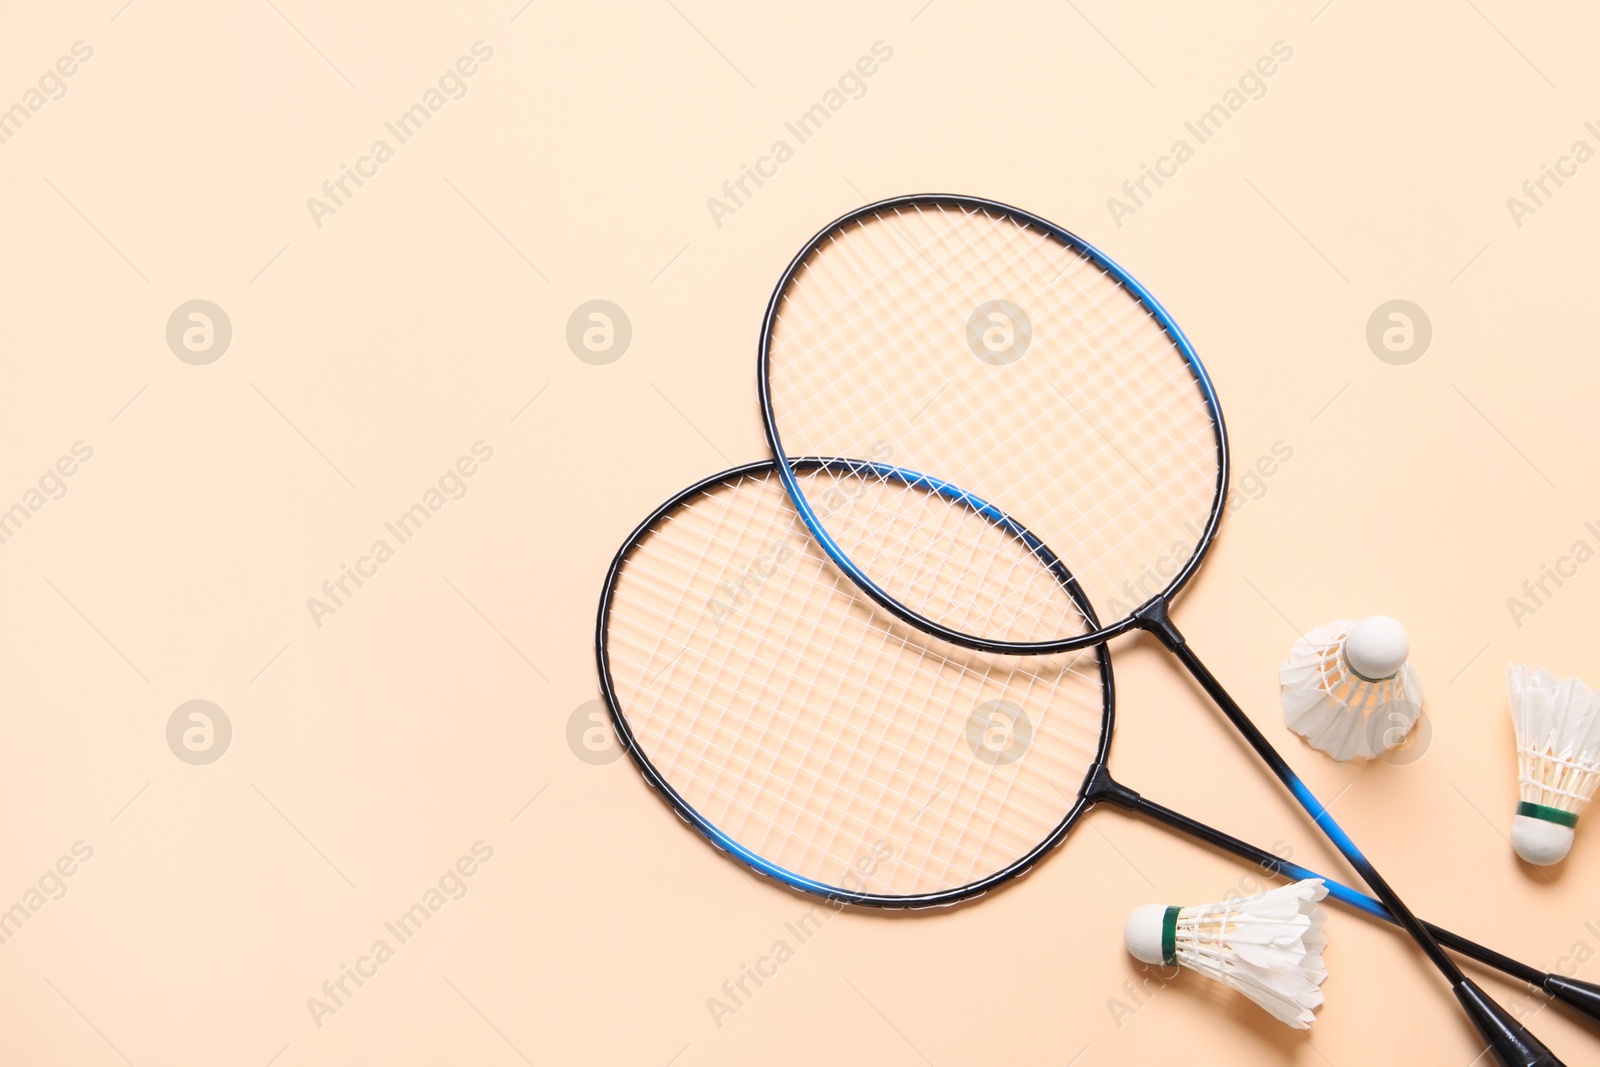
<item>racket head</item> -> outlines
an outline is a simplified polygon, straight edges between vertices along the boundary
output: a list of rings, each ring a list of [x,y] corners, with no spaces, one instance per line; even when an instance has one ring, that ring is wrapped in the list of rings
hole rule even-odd
[[[819,231],[786,267],[763,317],[758,380],[764,430],[781,478],[807,528],[837,565],[879,605],[924,632],[966,647],[1015,654],[1053,653],[1086,647],[1141,625],[1139,614],[1158,602],[1169,603],[1191,578],[1216,534],[1228,488],[1228,441],[1213,384],[1188,339],[1169,314],[1137,280],[1093,245],[1044,219],[1008,205],[961,195],[931,194],[883,200],[851,211]],[[794,455],[867,455],[963,488],[975,507],[1009,515],[1069,562],[1097,624],[1091,628],[1023,639],[1002,623],[977,632],[899,587],[894,571],[864,565],[872,535],[852,535],[824,516],[794,471]],[[981,351],[982,324],[998,313],[1021,341],[998,355]],[[972,414],[929,421],[949,387],[959,382]],[[947,591],[946,600],[979,592],[978,575],[967,575],[961,592]],[[918,520],[914,515],[882,515],[879,526]],[[1058,486],[1076,479],[1078,493],[1063,493]]]
[[[980,895],[1023,874],[1063,839],[1090,805],[1086,790],[1106,762],[1114,721],[1114,685],[1109,654],[1103,647],[1058,657],[1010,657],[945,644],[892,618],[860,593],[818,548],[798,518],[773,462],[763,460],[711,475],[669,498],[633,530],[612,561],[602,590],[595,637],[600,684],[617,737],[649,785],[711,844],[756,872],[797,890],[844,903],[897,909],[948,905]],[[987,753],[971,732],[981,710],[992,706],[1032,713],[1021,755]],[[808,459],[791,461],[795,477],[855,478],[864,491],[937,492],[931,486],[885,472],[859,477],[860,461]],[[844,698],[844,681],[820,704],[808,699],[831,671],[846,672],[854,697]],[[711,600],[750,585],[750,574],[764,575],[748,602],[713,611]],[[1057,598],[1079,610],[1073,585],[1050,572]],[[968,532],[985,539],[997,528],[973,515]],[[1032,547],[1019,542],[1015,559],[1039,567]],[[784,696],[805,692],[799,707],[785,705]],[[944,506],[971,514],[953,495]],[[779,543],[794,553],[776,564]]]

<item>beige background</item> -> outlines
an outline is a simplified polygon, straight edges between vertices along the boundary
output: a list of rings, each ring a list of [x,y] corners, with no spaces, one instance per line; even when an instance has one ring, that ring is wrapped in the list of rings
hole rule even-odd
[[[1030,878],[974,906],[919,916],[838,916],[720,1029],[705,1001],[768,949],[808,902],[742,875],[658,804],[626,760],[591,766],[568,747],[568,720],[597,694],[591,649],[594,604],[610,553],[639,516],[690,479],[763,454],[752,373],[759,314],[782,265],[818,226],[866,200],[915,191],[965,191],[1023,205],[1095,240],[1151,287],[1189,332],[1219,385],[1240,470],[1281,440],[1294,455],[1236,515],[1176,615],[1199,649],[1421,913],[1544,967],[1575,966],[1600,948],[1600,842],[1588,828],[1563,870],[1524,868],[1506,843],[1516,784],[1502,667],[1517,658],[1600,681],[1594,638],[1600,566],[1584,567],[1519,628],[1505,603],[1600,521],[1591,427],[1600,372],[1589,352],[1600,163],[1587,165],[1519,228],[1505,202],[1600,119],[1592,10],[1476,0],[1213,5],[753,4],[660,0],[610,7],[521,2],[331,8],[295,0],[10,6],[0,32],[0,108],[16,103],[80,39],[94,54],[1,148],[0,508],[18,502],[77,440],[94,454],[0,551],[6,757],[0,779],[0,908],[10,907],[80,840],[94,853],[0,950],[0,1062],[26,1064],[631,1063],[1133,1064],[1468,1064],[1480,1049],[1434,973],[1391,931],[1341,912],[1331,923],[1329,1002],[1308,1041],[1187,977],[1119,1021],[1110,1004],[1139,973],[1119,942],[1132,905],[1220,898],[1249,871],[1119,813],[1096,813]],[[1346,873],[1167,659],[1140,638],[1118,654],[1122,717],[1112,767],[1136,789],[1335,875]],[[1282,728],[1273,669],[1300,627],[1381,609],[1411,626],[1434,736],[1422,757],[1360,769],[1329,763]],[[1105,203],[1281,39],[1294,56],[1145,206],[1116,226]],[[881,39],[894,58],[720,228],[705,203]],[[479,840],[494,850],[466,887],[319,1028],[306,1003]],[[480,39],[494,58],[320,228],[305,205]],[[480,439],[494,458],[320,628],[305,606]],[[1387,366],[1366,345],[1368,315],[1395,297],[1425,308],[1435,337],[1419,362]],[[634,339],[612,365],[582,363],[563,339],[571,311],[597,297],[626,309]],[[163,335],[173,309],[198,297],[226,310],[234,340],[216,363],[180,362]],[[193,698],[223,707],[234,735],[220,761],[192,767],[167,747],[168,717]],[[1600,1062],[1600,1034],[1552,1007],[1535,1027],[1571,1064]],[[1537,1004],[1495,980],[1507,1003]]]

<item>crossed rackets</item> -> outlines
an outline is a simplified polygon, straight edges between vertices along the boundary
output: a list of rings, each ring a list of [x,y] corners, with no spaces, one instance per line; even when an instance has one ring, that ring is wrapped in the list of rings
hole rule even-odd
[[[1439,971],[1500,1064],[1527,1067],[1561,1062],[1462,972],[1447,948],[1536,986],[1589,1017],[1600,1020],[1600,987],[1549,974],[1418,919],[1190,648],[1168,611],[1216,536],[1228,485],[1228,440],[1214,388],[1188,340],[1156,300],[1118,265],[1071,233],[1013,207],[965,197],[917,195],[854,210],[817,234],[787,267],[763,318],[758,392],[772,458],[713,475],[661,504],[623,543],[604,582],[596,634],[600,681],[620,739],[649,783],[711,843],[760,873],[805,892],[852,904],[907,908],[950,904],[993,890],[1027,871],[1100,803],[1143,815],[1291,879],[1322,877],[1147,799],[1114,781],[1107,767],[1116,713],[1109,640],[1145,629],[1170,650],[1356,871],[1373,896],[1325,878],[1330,897],[1403,928]]]

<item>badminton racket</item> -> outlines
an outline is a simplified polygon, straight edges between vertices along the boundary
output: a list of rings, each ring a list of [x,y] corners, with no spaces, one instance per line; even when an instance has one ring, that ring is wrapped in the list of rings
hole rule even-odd
[[[856,209],[818,233],[785,269],[763,320],[758,387],[767,438],[786,489],[817,543],[866,595],[902,620],[945,641],[992,653],[1056,653],[1089,647],[1136,628],[1152,632],[1171,650],[1427,955],[1503,1064],[1555,1063],[1544,1049],[1464,974],[1199,659],[1169,617],[1170,602],[1194,575],[1217,530],[1228,487],[1228,442],[1217,395],[1191,344],[1170,316],[1138,282],[1093,246],[1043,219],[1002,204],[958,196],[916,196]],[[1005,536],[974,547],[957,543],[956,531],[972,513],[997,521],[1001,510],[1070,564],[1075,586],[1094,611],[1038,617],[1035,602],[1057,578],[1037,565],[1003,603],[994,592],[1019,570],[1014,551],[995,548]],[[801,481],[791,456],[865,456],[863,470],[882,481],[884,469],[919,472],[969,498],[971,509],[947,508],[940,492],[871,495],[869,506],[828,512],[818,506],[852,470]]]
[[[600,601],[596,645],[601,684],[619,739],[649,783],[707,840],[750,868],[796,889],[850,904],[896,907],[944,906],[982,894],[1022,875],[1101,802],[1122,807],[1293,879],[1320,876],[1153,802],[1114,781],[1107,767],[1115,715],[1110,656],[1103,646],[1041,658],[991,654],[935,640],[882,611],[836,570],[798,519],[772,462],[762,461],[711,476],[667,500],[626,539],[608,573]],[[866,506],[883,493],[939,494],[936,483],[857,461],[795,462],[794,473],[836,510]],[[1539,970],[1445,930],[1428,928],[1451,948],[1540,988],[1600,1020],[1600,989]],[[967,550],[992,549],[997,526],[950,496],[944,505],[968,517],[950,532]],[[1053,562],[1056,594],[1036,603],[1038,621],[1055,621],[1081,597],[1062,565]],[[1384,904],[1326,878],[1331,897],[1392,923]],[[1039,551],[1023,530],[1008,532],[1018,577],[1040,566]]]

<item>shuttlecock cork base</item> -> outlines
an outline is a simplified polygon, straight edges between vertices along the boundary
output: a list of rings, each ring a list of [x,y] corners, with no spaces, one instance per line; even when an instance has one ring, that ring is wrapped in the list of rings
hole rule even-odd
[[[1124,927],[1125,944],[1133,957],[1147,964],[1185,967],[1242,993],[1286,1025],[1298,1029],[1308,1029],[1324,999],[1320,987],[1328,975],[1322,959],[1324,912],[1317,902],[1327,895],[1321,879],[1310,879],[1248,898],[1192,907],[1146,905],[1132,911]]]
[[[1600,782],[1600,698],[1575,678],[1558,679],[1544,668],[1531,673],[1524,665],[1508,665],[1507,679],[1513,725],[1517,739],[1520,797],[1510,836],[1516,853],[1531,865],[1548,866],[1561,862],[1572,849],[1579,814],[1593,797]]]
[[[1402,744],[1421,714],[1422,684],[1409,659],[1409,638],[1401,624],[1386,616],[1373,616],[1358,622],[1340,620],[1312,630],[1292,646],[1288,659],[1279,667],[1285,723],[1315,748],[1342,762],[1378,757]]]

